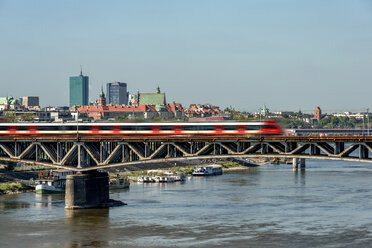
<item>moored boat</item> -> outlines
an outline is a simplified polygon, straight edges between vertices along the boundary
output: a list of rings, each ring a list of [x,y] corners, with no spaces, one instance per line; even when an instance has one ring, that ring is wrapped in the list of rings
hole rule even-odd
[[[40,176],[40,178],[35,181],[35,192],[38,194],[46,194],[59,193],[63,193],[65,192],[66,182],[66,176],[73,173],[72,171],[62,170],[58,170],[54,171],[50,171],[45,177],[41,171]]]
[[[202,166],[195,167],[192,174],[194,176],[207,176],[218,175],[222,175],[222,166],[215,164],[212,165]]]
[[[112,178],[114,179],[110,179],[109,184],[109,188],[112,189],[126,189],[130,187],[130,183],[128,179],[126,178]]]
[[[35,186],[35,190],[37,194],[46,194],[59,193],[63,193],[65,192],[65,188],[63,188],[61,184],[62,184],[61,180],[56,180],[40,179],[42,180],[38,180],[38,184]]]

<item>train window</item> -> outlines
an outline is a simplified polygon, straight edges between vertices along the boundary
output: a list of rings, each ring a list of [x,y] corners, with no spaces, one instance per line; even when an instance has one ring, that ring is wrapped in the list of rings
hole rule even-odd
[[[89,131],[93,128],[90,126],[84,126],[86,125],[82,126],[79,125],[78,128],[80,131]]]
[[[113,126],[100,126],[100,130],[109,131],[113,130]]]
[[[37,129],[41,131],[59,131],[57,130],[66,131],[76,131],[77,127],[77,126],[73,125],[75,126],[38,126]],[[81,127],[79,127],[79,130],[81,130]]]
[[[29,130],[29,127],[27,126],[17,126],[17,130],[21,131],[25,131]]]
[[[8,130],[8,127],[6,126],[0,126],[0,131]]]
[[[172,131],[173,130],[173,126],[160,126],[160,130],[165,131]]]
[[[120,126],[120,129],[126,131],[131,131],[135,130],[135,127],[133,126]]]
[[[38,126],[38,127],[37,129],[41,131],[56,131],[62,127],[52,126]]]
[[[186,125],[188,126],[184,126],[181,128],[185,131],[195,131],[199,130],[198,127],[199,126],[192,126]]]
[[[76,131],[77,130],[77,126],[75,125],[71,126],[62,126],[58,127],[59,130],[68,131]],[[54,128],[56,128],[55,126]]]
[[[224,128],[222,129],[227,130],[237,130],[237,126],[235,125],[226,125],[222,127]]]
[[[258,125],[247,125],[246,128],[246,130],[260,130],[260,126]]]
[[[201,125],[200,127],[199,125],[199,130],[204,131],[208,131],[215,130],[214,126],[205,125]]]
[[[152,129],[152,127],[150,126],[136,126],[136,130],[141,131],[151,131]]]
[[[275,129],[275,126],[271,125],[264,125],[260,127],[262,128],[260,129]]]

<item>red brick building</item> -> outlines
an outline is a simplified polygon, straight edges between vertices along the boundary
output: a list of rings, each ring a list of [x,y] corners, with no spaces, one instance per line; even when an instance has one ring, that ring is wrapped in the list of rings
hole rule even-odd
[[[162,105],[164,106],[146,105],[131,106],[123,105],[107,105],[105,106],[100,104],[97,106],[82,106],[75,109],[81,113],[87,113],[87,115],[95,120],[112,119],[123,114],[127,115],[129,119],[141,118],[142,119],[152,119],[156,117],[161,117],[165,119],[179,118],[183,118],[183,109],[181,105]]]
[[[321,110],[319,106],[317,106],[314,111],[314,118],[318,120],[319,122],[322,117],[322,113]]]

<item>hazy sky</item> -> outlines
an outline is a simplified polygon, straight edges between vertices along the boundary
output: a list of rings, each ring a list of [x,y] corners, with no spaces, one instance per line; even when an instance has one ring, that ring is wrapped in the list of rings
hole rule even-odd
[[[112,81],[128,82],[130,92],[154,92],[158,85],[167,95],[168,102],[177,101],[187,106],[191,103],[209,103],[225,107],[230,105],[240,110],[255,111],[265,103],[271,110],[296,110],[311,111],[318,105],[326,111],[361,110],[372,105],[372,0],[310,0],[306,1],[292,0],[191,0],[75,1],[0,0],[0,95],[11,95],[16,97],[39,94],[41,105],[68,105],[69,93],[69,76],[78,75],[82,64],[84,74],[90,77],[90,100],[96,99],[102,84]]]

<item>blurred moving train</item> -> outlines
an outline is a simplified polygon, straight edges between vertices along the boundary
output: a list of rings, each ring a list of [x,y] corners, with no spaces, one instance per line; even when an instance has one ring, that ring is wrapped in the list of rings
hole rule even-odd
[[[257,135],[282,135],[284,132],[276,122],[272,121],[267,121],[263,122],[232,122],[186,123],[100,123],[26,123],[0,123],[0,135],[74,135],[78,134],[83,136],[86,135],[164,135],[168,136],[213,135],[240,135],[244,136]]]

